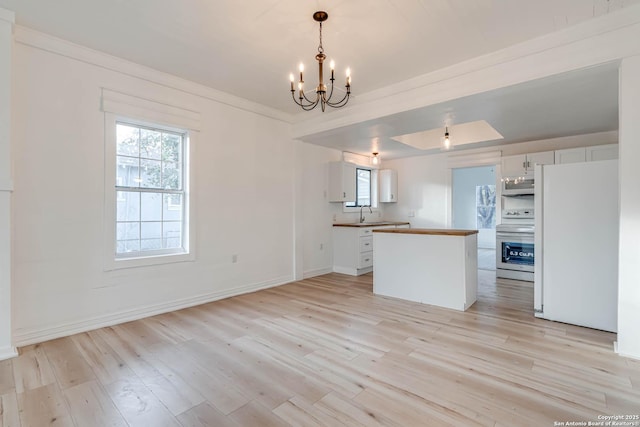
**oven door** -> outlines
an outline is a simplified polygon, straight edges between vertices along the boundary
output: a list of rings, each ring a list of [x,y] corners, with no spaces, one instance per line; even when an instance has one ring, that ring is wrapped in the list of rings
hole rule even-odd
[[[534,239],[533,234],[529,233],[505,232],[496,232],[496,239],[497,246],[496,257],[496,268],[503,269],[530,272],[534,272]]]

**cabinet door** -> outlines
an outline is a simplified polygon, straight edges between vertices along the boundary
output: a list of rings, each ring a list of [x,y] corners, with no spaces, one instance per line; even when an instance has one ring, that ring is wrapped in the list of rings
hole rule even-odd
[[[536,165],[555,164],[555,155],[554,151],[548,151],[546,152],[542,152],[527,154],[527,171],[533,171],[535,166]]]
[[[379,196],[379,201],[385,203],[390,203],[397,202],[397,190],[398,186],[397,177],[397,170],[385,169],[379,172],[380,191]]]
[[[501,162],[501,173],[503,177],[508,177],[519,176],[523,175],[526,169],[526,155],[518,155],[502,157]]]
[[[586,152],[584,147],[577,148],[558,150],[555,151],[555,163],[558,164],[577,163],[584,162],[586,159],[585,154]]]
[[[612,160],[618,159],[618,144],[609,144],[605,145],[586,147],[586,161]]]
[[[355,201],[356,195],[356,167],[353,163],[337,162],[329,162],[329,190],[328,192],[329,202],[350,202]]]

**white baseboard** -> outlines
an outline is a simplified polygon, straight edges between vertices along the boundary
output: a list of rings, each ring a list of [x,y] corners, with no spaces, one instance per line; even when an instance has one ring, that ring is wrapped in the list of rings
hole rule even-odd
[[[132,309],[119,312],[71,322],[66,322],[44,328],[23,329],[14,331],[13,339],[16,346],[25,346],[96,329],[115,325],[156,315],[178,310],[256,291],[282,285],[293,281],[292,276],[283,276],[271,280],[223,291],[213,292],[169,302]],[[0,361],[2,358],[2,349],[0,349]]]
[[[16,348],[12,346],[7,346],[0,348],[0,361],[12,358],[18,356],[18,353]]]
[[[334,268],[330,267],[326,267],[328,268],[325,268],[310,270],[303,272],[303,278],[305,279],[322,275],[332,273]]]

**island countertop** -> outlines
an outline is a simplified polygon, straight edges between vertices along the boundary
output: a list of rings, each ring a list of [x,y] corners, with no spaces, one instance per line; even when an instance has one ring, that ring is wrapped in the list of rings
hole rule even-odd
[[[394,229],[374,229],[373,232],[376,233],[385,233],[408,234],[435,235],[464,236],[467,236],[477,234],[478,230],[450,229],[436,229],[414,228],[398,228]]]
[[[376,227],[385,226],[410,225],[409,222],[385,221],[375,222],[351,223],[334,223],[333,226],[336,227]]]

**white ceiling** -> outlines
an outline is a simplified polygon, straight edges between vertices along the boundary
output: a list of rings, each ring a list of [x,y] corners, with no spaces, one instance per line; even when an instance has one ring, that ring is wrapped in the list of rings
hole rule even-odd
[[[347,65],[352,69],[354,98],[362,94],[603,15],[640,2],[633,0],[404,0],[391,1],[344,0],[339,2],[304,0],[217,0],[0,0],[0,7],[15,11],[17,24],[168,73],[292,114],[299,113],[290,97],[288,75],[296,70],[299,62],[305,62],[309,86],[315,85],[314,58],[318,43],[318,27],[311,17],[316,10],[326,10],[330,16],[323,28],[324,49],[328,57],[335,60],[340,82]],[[458,121],[486,120],[511,142],[539,136],[543,128],[550,135],[576,130],[609,129],[617,118],[617,102],[606,89],[613,89],[608,72],[587,72],[585,77],[560,78],[521,88],[513,88],[428,108],[342,131],[343,135],[367,132],[369,150],[376,137],[386,146],[391,135],[386,131],[376,135],[375,128],[394,127],[394,136],[441,127],[443,115],[431,118],[434,113],[455,114]],[[616,112],[601,110],[585,99],[582,89],[588,89],[597,100],[615,106]],[[559,107],[549,109],[546,102],[564,91],[580,100],[573,103],[556,98]],[[395,156],[413,155],[412,148],[391,146],[387,150]],[[559,123],[533,129],[533,118]],[[583,110],[600,118],[579,121]],[[308,141],[328,145],[319,134]],[[362,134],[357,141],[345,141],[360,147]],[[522,111],[522,117],[514,119],[513,112]],[[335,141],[333,148],[347,149]],[[424,126],[430,120],[434,122],[430,129]],[[545,91],[548,82],[554,89]],[[543,104],[543,110],[533,109]]]

